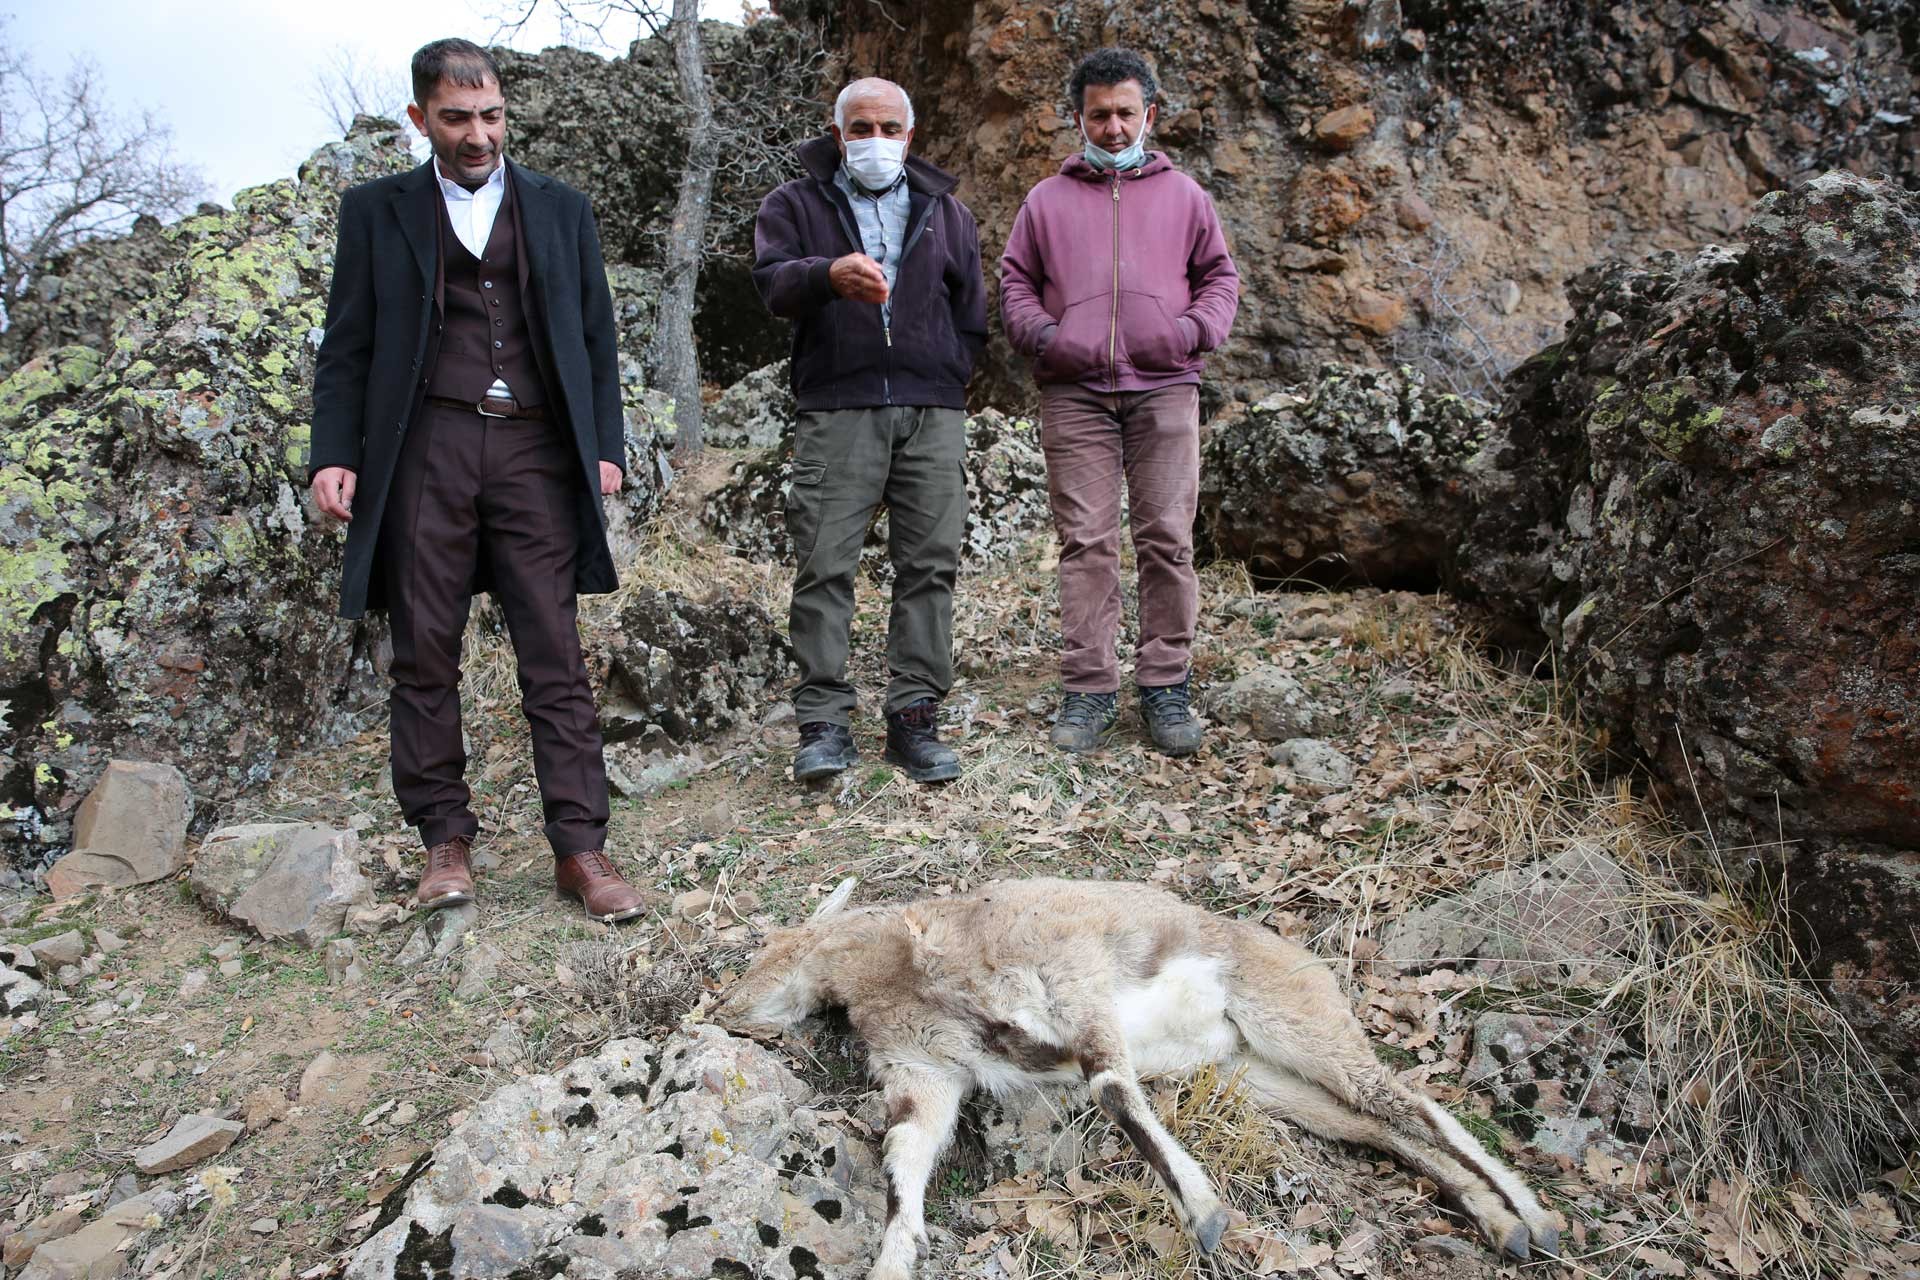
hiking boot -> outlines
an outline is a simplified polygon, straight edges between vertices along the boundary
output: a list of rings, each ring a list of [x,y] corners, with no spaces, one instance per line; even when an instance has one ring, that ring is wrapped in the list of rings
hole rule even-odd
[[[473,902],[475,893],[469,860],[470,836],[457,836],[425,850],[425,867],[416,892],[417,904],[422,911]]]
[[[1204,736],[1202,726],[1192,713],[1190,705],[1190,676],[1175,685],[1157,687],[1139,686],[1141,716],[1154,743],[1166,755],[1178,757],[1194,754],[1202,744]]]
[[[801,742],[793,760],[793,773],[796,780],[806,782],[825,778],[851,767],[860,758],[848,727],[827,722],[815,721],[800,725]]]
[[[645,907],[643,896],[623,879],[603,851],[588,851],[558,858],[555,867],[557,889],[564,895],[580,899],[590,919],[604,923],[626,920],[641,914]]]
[[[939,740],[937,732],[937,703],[931,698],[925,698],[886,716],[887,732],[886,747],[883,759],[900,767],[913,781],[930,782],[952,780],[960,775],[960,766],[956,754]]]
[[[1067,752],[1080,753],[1096,749],[1105,735],[1113,728],[1117,718],[1117,693],[1097,693],[1069,692],[1065,695],[1050,736],[1051,744]]]

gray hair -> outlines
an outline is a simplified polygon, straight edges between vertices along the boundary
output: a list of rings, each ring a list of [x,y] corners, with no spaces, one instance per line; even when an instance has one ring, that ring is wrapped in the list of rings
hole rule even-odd
[[[906,126],[910,131],[915,125],[915,116],[911,98],[903,88],[894,82],[878,77],[868,77],[849,83],[837,95],[834,106],[834,124],[844,132],[847,104],[857,91],[878,86],[885,86],[899,93],[906,106]]]

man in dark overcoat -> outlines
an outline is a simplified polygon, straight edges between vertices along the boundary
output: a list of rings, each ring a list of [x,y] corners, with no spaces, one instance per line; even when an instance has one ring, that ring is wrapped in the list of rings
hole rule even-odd
[[[392,623],[391,751],[394,792],[426,849],[417,901],[429,909],[474,899],[469,853],[478,830],[466,782],[459,695],[461,643],[473,593],[488,589],[502,609],[512,639],[558,888],[600,921],[631,918],[643,904],[605,855],[608,798],[597,713],[576,627],[576,596],[616,587],[600,498],[621,488],[625,454],[613,308],[590,201],[564,184],[505,159],[506,107],[495,62],[476,44],[451,38],[424,46],[413,56],[411,120],[431,144],[431,159],[407,173],[362,184],[343,196],[333,282],[315,376],[310,478],[318,509],[349,524],[339,612],[349,619],[385,607]]]

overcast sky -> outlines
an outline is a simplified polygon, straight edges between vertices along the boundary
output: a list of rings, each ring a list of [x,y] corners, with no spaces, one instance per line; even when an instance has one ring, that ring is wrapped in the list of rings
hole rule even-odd
[[[385,69],[402,85],[412,50],[432,39],[453,34],[488,42],[498,30],[497,16],[523,0],[31,0],[0,0],[0,13],[9,14],[8,37],[44,72],[63,73],[77,54],[91,57],[102,70],[108,105],[120,113],[153,112],[172,127],[179,157],[201,168],[213,197],[225,203],[241,188],[292,175],[299,162],[334,132],[313,91],[314,77],[345,49],[365,67]],[[527,51],[566,41],[548,0],[519,34],[502,42]],[[740,0],[702,0],[707,17],[733,19],[740,13]],[[632,28],[619,40],[622,52]]]

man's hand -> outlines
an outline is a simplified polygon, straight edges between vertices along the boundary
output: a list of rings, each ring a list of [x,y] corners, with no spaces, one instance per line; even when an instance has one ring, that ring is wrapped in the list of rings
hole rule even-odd
[[[621,468],[612,463],[602,460],[599,464],[600,491],[602,495],[613,495],[621,490],[623,482],[623,473]]]
[[[851,300],[872,303],[884,303],[890,294],[883,269],[875,260],[863,253],[852,253],[834,261],[830,269],[830,282],[835,291]]]
[[[357,475],[353,470],[342,467],[326,467],[316,473],[311,486],[312,497],[323,514],[345,522],[350,522],[352,518],[351,507],[357,484]]]

